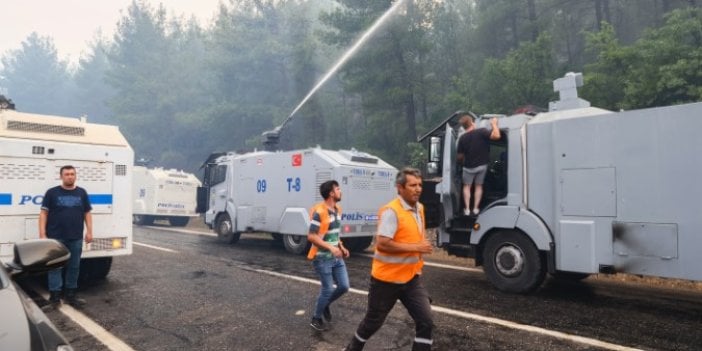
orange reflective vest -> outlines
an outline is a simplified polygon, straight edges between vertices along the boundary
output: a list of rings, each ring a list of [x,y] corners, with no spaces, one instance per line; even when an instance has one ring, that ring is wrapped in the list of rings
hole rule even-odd
[[[328,232],[331,221],[328,208],[325,202],[320,202],[311,208],[310,215],[310,221],[312,221],[314,216],[315,212],[319,214],[320,219],[318,235],[324,238],[325,234]],[[319,249],[316,245],[312,244],[308,253],[307,258],[311,260],[314,259]],[[337,203],[336,208],[337,212],[337,216],[341,217],[341,208]]]
[[[411,280],[416,274],[420,274],[423,266],[423,261],[421,253],[417,252],[407,253],[391,253],[380,251],[376,245],[375,253],[373,258],[371,275],[375,278],[385,282],[402,284]],[[424,240],[424,215],[423,206],[419,205],[419,214],[422,221],[422,228],[420,229],[417,222],[414,217],[412,211],[404,209],[399,198],[396,199],[382,207],[379,212],[379,218],[386,209],[393,210],[397,218],[397,228],[393,240],[402,243],[417,243]]]

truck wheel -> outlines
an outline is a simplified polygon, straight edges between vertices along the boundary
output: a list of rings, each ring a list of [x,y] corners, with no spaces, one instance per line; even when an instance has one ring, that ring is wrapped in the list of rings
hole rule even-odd
[[[189,221],[190,217],[169,217],[168,220],[171,226],[179,227],[183,227],[187,225]]]
[[[81,259],[80,264],[79,281],[84,283],[97,281],[105,279],[111,269],[112,257],[99,257],[95,258],[89,258]]]
[[[355,252],[362,252],[366,250],[372,243],[374,237],[355,237],[353,238],[343,239],[344,244],[350,251]]]
[[[311,244],[307,240],[306,236],[302,235],[291,235],[283,235],[283,243],[286,250],[287,251],[293,254],[300,255],[305,254],[309,249]]]
[[[483,251],[484,259],[484,270],[489,281],[501,291],[513,293],[528,293],[538,288],[543,281],[545,276],[544,262],[537,248],[527,236],[517,231],[503,231],[493,234],[488,238]]]
[[[145,215],[133,215],[133,223],[139,225],[152,225],[155,219],[151,216]]]
[[[215,227],[216,233],[217,231],[219,241],[226,244],[234,244],[239,240],[241,233],[237,233],[233,232],[233,225],[229,215],[225,213],[219,216]]]

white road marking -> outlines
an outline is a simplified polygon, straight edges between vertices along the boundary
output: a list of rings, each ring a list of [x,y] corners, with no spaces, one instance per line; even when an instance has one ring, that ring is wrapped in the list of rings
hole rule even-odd
[[[133,241],[132,244],[134,245],[141,246],[157,250],[159,250],[171,253],[179,253],[179,252],[174,250],[157,246],[136,242]]]
[[[615,351],[642,351],[641,349],[633,348],[585,337],[565,333],[534,326],[522,324],[500,319],[461,311],[435,305],[432,305],[432,310],[441,313],[465,319],[469,319],[513,329],[524,331],[531,333],[544,335],[555,338]],[[291,275],[260,269],[252,268],[248,270],[272,276],[317,285],[321,285],[318,280]],[[367,295],[369,292],[360,289],[350,288],[350,292],[361,295]],[[149,245],[149,247],[159,249],[161,248]]]
[[[206,236],[217,237],[217,234],[209,232],[198,231],[185,229],[173,228],[168,227],[152,226],[143,226],[152,229],[156,229],[160,230],[176,232],[188,234],[202,235]]]
[[[161,230],[182,233],[186,234],[201,235],[215,237],[218,235],[212,233],[192,230],[165,227],[151,226],[145,226],[149,228]],[[457,266],[438,263],[430,262],[425,260],[425,265],[433,267],[449,269],[461,271],[476,272],[483,272],[483,270],[478,268],[474,268]],[[368,254],[356,254],[354,255],[365,257],[372,258],[372,255]]]
[[[115,351],[135,351],[135,350],[85,315],[67,304],[62,304],[59,311],[81,327],[110,350]],[[44,299],[49,300],[49,295],[47,291],[37,286],[32,286],[32,289],[41,295]]]

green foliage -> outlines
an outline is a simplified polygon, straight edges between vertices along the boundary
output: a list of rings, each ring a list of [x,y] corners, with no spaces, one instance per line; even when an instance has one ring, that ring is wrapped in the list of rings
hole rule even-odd
[[[612,25],[604,23],[602,30],[594,33],[590,32],[586,33],[588,53],[596,57],[595,61],[586,66],[584,80],[584,86],[581,90],[581,96],[590,101],[592,105],[611,110],[618,110],[623,108],[623,102],[625,94],[626,76],[635,54],[632,50],[622,47],[617,39]]]
[[[72,110],[69,101],[73,93],[73,83],[70,78],[66,62],[59,60],[52,38],[40,36],[35,32],[27,37],[22,43],[21,48],[4,55],[1,60],[2,68],[0,75],[3,88],[7,90],[6,96],[14,101],[17,110],[36,113],[47,114],[75,115],[76,111]]]
[[[342,68],[303,105],[282,132],[280,147],[287,149],[319,145],[326,148],[355,148],[377,155],[396,166],[424,167],[424,149],[415,139],[457,110],[471,110],[477,113],[509,113],[525,103],[544,107],[555,98],[551,81],[569,71],[583,71],[586,80],[580,94],[595,106],[616,110],[698,101],[702,99],[702,13],[688,1],[633,0],[603,1],[541,0],[404,0],[399,9]],[[19,110],[73,116],[88,114],[90,121],[119,124],[138,156],[153,159],[153,165],[196,171],[208,153],[219,151],[246,151],[261,147],[261,133],[281,124],[346,50],[397,0],[230,0],[223,3],[213,22],[201,24],[192,19],[167,18],[164,7],[152,7],[144,0],[132,0],[111,39],[97,38],[74,70],[58,58],[51,38],[31,34],[18,50],[3,54],[0,72],[0,91],[15,101]]]
[[[483,110],[509,114],[517,107],[525,105],[547,106],[548,102],[553,96],[551,85],[552,80],[558,76],[552,54],[550,37],[543,33],[536,42],[523,42],[518,49],[513,50],[503,59],[489,59],[484,67],[474,93],[477,100],[481,102],[478,106],[478,110]]]
[[[695,8],[674,10],[666,16],[664,26],[646,31],[642,38],[630,46],[622,46],[616,39],[613,26],[605,25],[600,33],[587,33],[588,49],[597,57],[596,61],[586,66],[586,82],[582,95],[591,101],[594,105],[615,110],[662,106],[702,100],[700,89],[702,85],[702,74],[699,68],[702,64],[702,10]]]
[[[636,52],[636,57],[632,62],[628,77],[623,106],[627,108],[637,108],[677,104],[702,100],[702,39],[702,11],[698,9],[684,9],[671,12],[666,18],[665,23],[662,27],[649,30],[631,49]]]

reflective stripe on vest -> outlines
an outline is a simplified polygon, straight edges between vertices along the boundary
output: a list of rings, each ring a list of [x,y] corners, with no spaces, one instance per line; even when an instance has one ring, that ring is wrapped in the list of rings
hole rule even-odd
[[[311,209],[310,214],[310,222],[319,225],[319,230],[317,234],[323,239],[327,232],[330,224],[329,210],[328,209],[325,202],[322,202],[317,204]],[[307,258],[310,260],[314,259],[319,249],[316,245],[312,244],[308,253]],[[320,215],[320,223],[316,223],[313,219],[315,211]],[[341,207],[336,204],[337,216],[340,217],[341,213]]]
[[[420,273],[423,266],[423,262],[421,254],[417,252],[411,253],[390,253],[381,251],[376,247],[373,258],[371,275],[375,278],[382,281],[402,284],[411,280],[416,274]],[[417,243],[424,240],[424,233],[420,230],[412,212],[405,209],[402,205],[399,198],[397,198],[381,208],[379,212],[379,218],[386,209],[394,210],[397,220],[397,228],[393,240],[400,243]],[[424,215],[423,208],[418,203],[419,209],[419,216],[424,224]]]

